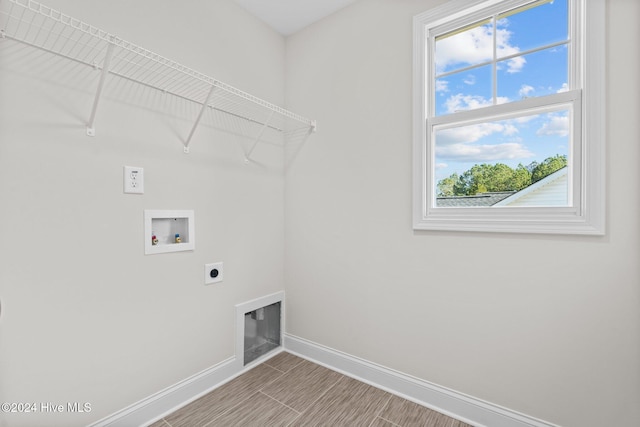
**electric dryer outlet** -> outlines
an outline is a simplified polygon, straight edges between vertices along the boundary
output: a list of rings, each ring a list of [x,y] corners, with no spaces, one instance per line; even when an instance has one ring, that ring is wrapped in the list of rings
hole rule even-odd
[[[223,262],[219,262],[215,263],[205,264],[204,273],[204,279],[205,285],[221,282],[223,279]]]

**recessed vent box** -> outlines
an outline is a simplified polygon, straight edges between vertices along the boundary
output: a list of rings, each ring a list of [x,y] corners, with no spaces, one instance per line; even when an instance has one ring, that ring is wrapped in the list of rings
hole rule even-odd
[[[282,348],[284,317],[284,292],[280,292],[236,305],[236,356],[240,367],[252,364],[256,364],[270,357]]]
[[[244,332],[244,366],[281,346],[281,301],[273,304],[245,313]]]

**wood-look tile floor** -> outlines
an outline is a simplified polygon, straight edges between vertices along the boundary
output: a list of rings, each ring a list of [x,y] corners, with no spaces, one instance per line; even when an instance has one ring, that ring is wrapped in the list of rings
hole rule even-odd
[[[233,427],[239,426],[264,427],[274,426],[291,427],[323,426],[402,427],[424,426],[429,427],[472,427],[467,424],[381,390],[286,352],[282,352],[240,376],[151,425],[150,427]]]

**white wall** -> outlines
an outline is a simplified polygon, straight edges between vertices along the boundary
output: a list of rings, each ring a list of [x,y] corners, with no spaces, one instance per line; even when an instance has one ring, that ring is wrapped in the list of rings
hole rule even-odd
[[[509,408],[565,426],[637,425],[640,421],[640,290],[638,210],[640,199],[633,183],[638,182],[638,53],[630,39],[637,42],[640,7],[635,0],[608,0],[608,36],[608,228],[606,237],[561,237],[430,232],[414,233],[411,228],[411,18],[443,0],[362,0],[286,41],[228,0],[167,2],[50,0],[47,4],[244,90],[319,120],[319,132],[289,153],[284,202],[281,149],[263,144],[254,152],[259,164],[244,166],[237,140],[206,125],[197,130],[190,155],[183,155],[180,143],[198,109],[121,82],[111,82],[98,112],[95,139],[84,135],[97,79],[95,72],[0,42],[0,385],[0,402],[91,402],[91,414],[0,415],[0,426],[86,425],[234,355],[234,304],[280,290],[287,281],[287,332]],[[145,209],[195,209],[198,234],[195,252],[143,256],[142,213]],[[122,195],[122,165],[145,167],[145,195]],[[225,281],[220,286],[202,286],[203,263],[225,261]]]
[[[282,148],[264,143],[254,150],[255,164],[245,166],[239,140],[212,128],[207,116],[191,142],[191,154],[183,155],[181,141],[187,136],[198,107],[166,98],[157,92],[110,78],[98,111],[94,139],[85,135],[99,73],[0,39],[0,296],[3,305],[0,320],[0,402],[91,403],[89,414],[0,414],[0,426],[79,426],[93,422],[233,356],[235,304],[283,290],[283,201]],[[230,0],[138,1],[50,0],[45,4],[274,103],[284,103],[284,39]],[[143,209],[195,209],[197,240],[196,251],[144,256]],[[124,195],[122,189],[123,165],[141,166],[145,171],[145,195]],[[217,286],[203,286],[203,264],[223,260],[225,281]]]
[[[640,196],[637,190],[639,149],[638,52],[640,4],[634,0],[609,0],[607,9],[608,83],[608,216],[606,237],[579,237],[411,231],[412,16],[444,2],[432,0],[363,0],[287,39],[286,82],[287,106],[317,119],[319,132],[305,145],[287,171],[285,195],[287,326],[288,333],[562,426],[631,426],[640,424],[640,289],[638,212]]]

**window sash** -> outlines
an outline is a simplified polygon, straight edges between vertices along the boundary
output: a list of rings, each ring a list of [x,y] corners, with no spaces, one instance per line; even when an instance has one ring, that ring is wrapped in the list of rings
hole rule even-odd
[[[606,135],[605,116],[606,111],[605,84],[605,32],[606,0],[569,0],[569,92],[547,95],[544,100],[533,98],[435,117],[435,108],[431,105],[430,94],[434,94],[433,64],[433,36],[445,33],[516,7],[524,6],[533,2],[520,0],[453,0],[414,17],[414,153],[413,229],[418,230],[430,230],[603,235],[605,230],[605,139]],[[504,209],[431,207],[436,185],[428,175],[433,171],[432,162],[431,132],[433,126],[452,126],[463,121],[484,120],[485,115],[492,117],[513,113],[518,114],[550,100],[557,105],[565,102],[572,106],[573,128],[572,145],[569,152],[572,157],[571,185],[574,203],[571,207],[511,207]]]
[[[531,111],[537,111],[544,107],[554,108],[555,106],[574,102],[581,97],[581,90],[571,90],[569,91],[537,97],[527,98],[523,100],[514,101],[507,103],[460,111],[450,114],[427,117],[427,126],[441,126],[451,124],[457,125],[461,123],[468,124],[473,124],[511,118],[526,115]]]
[[[426,60],[425,76],[428,91],[426,95],[426,117],[436,116],[435,96],[436,92],[436,80],[451,75],[489,65],[492,65],[492,105],[497,105],[497,84],[496,63],[510,59],[542,51],[556,46],[567,45],[568,51],[568,70],[567,83],[570,90],[578,89],[582,87],[580,68],[575,65],[581,63],[580,49],[572,42],[580,40],[577,36],[582,27],[581,23],[575,17],[581,13],[580,7],[570,0],[568,2],[568,30],[568,39],[560,42],[552,43],[504,56],[498,56],[495,50],[495,33],[496,19],[500,18],[548,3],[552,0],[493,0],[485,2],[493,4],[476,12],[470,12],[439,26],[430,28],[425,31]],[[446,71],[441,73],[437,73],[435,56],[436,48],[436,41],[482,25],[490,22],[494,27],[494,51],[491,59],[483,62]]]
[[[549,95],[553,102],[545,102],[537,98],[532,98],[512,104],[504,104],[492,107],[484,107],[490,114],[479,114],[480,109],[467,111],[447,116],[438,116],[426,121],[426,139],[424,155],[423,178],[425,194],[423,209],[423,216],[432,216],[438,213],[447,215],[459,210],[474,214],[484,218],[494,215],[496,210],[507,209],[511,215],[520,211],[528,215],[537,212],[542,215],[548,215],[548,210],[563,210],[574,215],[581,215],[584,210],[583,201],[582,181],[583,165],[579,160],[583,158],[582,135],[582,108],[581,91],[571,91],[559,94]],[[569,179],[568,188],[568,207],[548,207],[544,206],[528,207],[440,207],[436,207],[435,150],[435,135],[436,131],[482,123],[511,119],[531,115],[549,113],[563,110],[569,110],[571,119],[569,142],[568,175]]]

